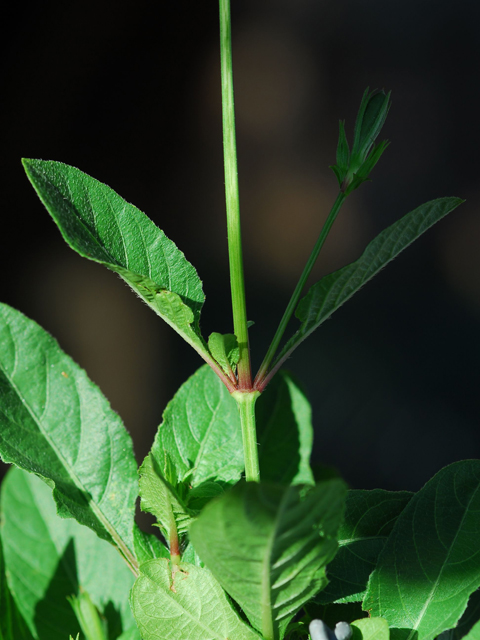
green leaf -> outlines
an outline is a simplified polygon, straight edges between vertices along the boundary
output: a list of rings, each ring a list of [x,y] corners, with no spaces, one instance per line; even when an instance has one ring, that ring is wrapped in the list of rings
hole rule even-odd
[[[296,310],[296,316],[302,323],[299,330],[287,343],[275,361],[274,365],[285,358],[306,338],[387,264],[434,224],[461,204],[464,200],[451,197],[437,199],[424,204],[412,211],[380,233],[366,248],[363,254],[358,260],[323,278],[311,287],[308,293],[300,302]]]
[[[105,622],[101,617],[96,607],[93,603],[88,593],[84,590],[80,590],[79,595],[68,598],[86,640],[108,640],[106,635],[107,631]]]
[[[451,636],[452,640],[459,640],[467,635],[477,621],[480,621],[480,590],[478,590],[472,594],[468,602],[467,608],[453,631],[452,629]]]
[[[94,179],[77,169],[59,162],[24,159],[23,164],[28,177],[40,198],[57,225],[68,245],[82,256],[99,263],[119,274],[142,299],[204,357],[209,355],[199,330],[200,313],[205,299],[201,282],[195,269],[186,259],[184,255],[146,215],[122,198],[108,186]]]
[[[479,620],[474,626],[465,638],[465,640],[480,640],[480,622]]]
[[[210,352],[215,359],[220,365],[225,373],[233,379],[236,370],[236,366],[239,360],[240,353],[236,336],[233,334],[222,334],[214,332],[209,336],[208,345]]]
[[[335,627],[338,622],[343,621],[350,623],[368,615],[367,613],[362,611],[361,603],[348,603],[344,604],[332,603],[325,605],[318,605],[311,601],[304,606],[308,613],[309,618],[314,619],[320,619],[332,629]]]
[[[347,492],[344,521],[340,528],[338,535],[339,549],[334,559],[327,567],[327,574],[329,581],[327,587],[316,596],[315,600],[320,603],[339,602],[355,602],[363,599],[370,574],[374,569],[378,558],[398,517],[409,502],[413,494],[409,492],[391,492],[377,489],[372,491],[358,490],[351,490]]]
[[[396,628],[395,638],[433,640],[443,631],[454,627],[466,608],[469,597],[480,585],[480,551],[478,544],[480,533],[480,460],[470,460],[452,464],[439,472],[421,491],[415,494],[399,517],[379,558],[377,566],[371,577],[363,606],[371,615],[386,617],[391,628]]]
[[[135,554],[139,565],[149,560],[157,558],[169,558],[170,556],[168,551],[159,539],[154,535],[143,531],[135,524],[134,533],[134,542]]]
[[[262,480],[287,484],[315,484],[309,462],[313,443],[313,431],[310,405],[298,382],[293,375],[281,370],[257,400],[256,407],[257,434],[259,446],[260,473]]]
[[[282,487],[278,485],[241,482],[230,491],[208,504],[190,528],[190,538],[197,553],[231,597],[238,602],[254,627],[258,629],[266,640],[282,638],[288,623],[301,606],[326,584],[325,567],[337,549],[336,534],[343,515],[344,487],[342,481],[332,480],[313,487]]]
[[[0,640],[34,640],[24,620],[19,612],[12,595],[7,581],[2,542],[0,537]]]
[[[362,618],[351,623],[352,629],[352,640],[389,640],[390,634],[388,623],[384,618],[375,617],[373,618]]]
[[[226,388],[208,366],[203,366],[182,385],[168,405],[163,416],[163,421],[158,430],[151,452],[165,478],[169,478],[171,473],[176,475],[178,481],[187,482],[193,488],[215,481],[221,484],[231,484],[237,482],[244,468],[242,439],[239,415],[235,402]]]
[[[48,479],[61,517],[72,517],[95,531],[100,537],[113,543],[118,547],[134,571],[136,564],[133,552],[133,529],[135,502],[137,495],[137,475],[131,440],[122,423],[96,385],[90,381],[83,370],[62,351],[55,340],[35,323],[6,305],[0,305],[0,456],[5,461]]]
[[[3,482],[1,498],[2,536],[10,586],[17,605],[35,637],[39,640],[64,640],[67,632],[77,633],[78,623],[66,597],[80,593],[80,587],[89,592],[93,602],[107,619],[110,627],[119,626],[120,631],[129,629],[135,625],[128,603],[129,590],[133,582],[133,576],[117,551],[108,543],[99,539],[92,531],[70,519],[61,519],[57,515],[50,488],[35,475],[13,468],[9,472]]]
[[[162,558],[142,564],[141,573],[132,590],[131,599],[132,609],[143,640],[249,640],[259,640],[259,636],[239,618],[221,588],[208,570],[185,563],[175,566]]]

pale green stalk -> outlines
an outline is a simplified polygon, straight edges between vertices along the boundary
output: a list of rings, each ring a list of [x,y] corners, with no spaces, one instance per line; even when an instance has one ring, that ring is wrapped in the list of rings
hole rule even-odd
[[[244,454],[245,464],[245,476],[247,481],[260,482],[260,476],[256,430],[255,407],[256,400],[260,396],[260,392],[256,391],[244,392],[240,391],[236,391],[231,395],[236,401],[240,414]]]
[[[221,66],[223,137],[227,225],[234,332],[238,341],[240,356],[237,367],[238,375],[238,388],[243,391],[252,389],[244,279],[241,237],[238,179],[235,128],[232,62],[230,6],[230,0],[219,0],[220,16]]]

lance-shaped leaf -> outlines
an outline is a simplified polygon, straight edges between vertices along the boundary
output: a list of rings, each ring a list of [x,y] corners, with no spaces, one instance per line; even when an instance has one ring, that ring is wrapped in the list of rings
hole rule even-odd
[[[315,597],[316,602],[322,603],[337,602],[355,602],[363,599],[370,574],[374,569],[379,556],[397,519],[410,500],[413,494],[409,492],[391,492],[377,489],[372,491],[358,490],[348,490],[345,506],[345,517],[338,534],[339,549],[334,559],[327,567],[327,576],[330,584]]]
[[[298,382],[293,375],[285,371],[280,371],[256,402],[257,435],[259,450],[260,473],[262,480],[287,484],[314,484],[314,478],[309,464],[313,441],[313,430],[310,405]]]
[[[164,559],[158,559],[142,564],[141,573],[132,590],[131,599],[132,609],[143,640],[224,640],[260,640],[258,634],[244,623],[233,609],[221,587],[209,571],[186,563],[175,565]]]
[[[235,379],[236,366],[238,362],[240,355],[237,338],[234,334],[222,334],[215,332],[209,336],[208,345],[210,352],[215,359],[220,365],[226,374],[233,380]]]
[[[6,463],[12,463],[49,480],[61,517],[72,517],[92,529],[102,538],[117,545],[134,571],[136,564],[133,549],[133,528],[137,483],[136,465],[131,440],[120,419],[98,388],[89,380],[84,371],[62,351],[55,340],[35,323],[6,305],[0,305],[0,456]]]
[[[200,335],[199,326],[200,311],[205,300],[201,282],[195,269],[176,246],[145,214],[127,202],[109,187],[73,167],[58,162],[24,159],[23,164],[27,175],[43,203],[56,223],[69,246],[84,257],[102,264],[120,275],[138,295],[204,357],[210,359],[208,351]]]
[[[13,468],[8,473],[2,485],[1,505],[2,537],[10,587],[18,607],[34,636],[39,640],[64,640],[69,632],[75,635],[80,629],[67,597],[78,594],[82,588],[88,592],[93,602],[107,619],[110,632],[128,630],[135,626],[135,640],[140,640],[128,603],[129,591],[134,579],[127,566],[114,547],[99,538],[90,530],[71,519],[62,519],[58,517],[50,488],[35,475]]]
[[[395,637],[407,640],[432,640],[444,631],[454,627],[464,612],[470,595],[480,586],[480,549],[478,543],[480,535],[480,460],[471,460],[452,464],[441,471],[419,492],[415,494],[397,520],[371,577],[363,606],[373,616],[381,616],[386,618],[391,628],[396,628]]]
[[[240,483],[227,493],[208,504],[190,527],[190,537],[195,550],[223,587],[239,604],[254,627],[260,631],[266,640],[282,639],[288,622],[301,606],[326,584],[325,566],[332,558],[337,548],[336,536],[343,513],[345,490],[342,481],[332,480],[313,487],[292,486],[286,487],[272,484]]]
[[[362,255],[358,260],[323,278],[319,282],[312,286],[307,294],[300,302],[296,310],[296,316],[301,322],[301,327],[287,343],[277,358],[273,366],[278,365],[285,360],[294,349],[364,285],[392,260],[434,224],[462,203],[462,199],[451,197],[437,199],[423,205],[412,211],[380,233],[367,247]]]

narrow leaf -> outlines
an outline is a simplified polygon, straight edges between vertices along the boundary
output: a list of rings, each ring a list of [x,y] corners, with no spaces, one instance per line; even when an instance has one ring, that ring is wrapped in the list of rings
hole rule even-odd
[[[364,597],[369,577],[376,565],[377,560],[397,519],[410,500],[413,494],[406,492],[390,492],[382,490],[367,491],[363,490],[351,490],[346,493],[345,517],[338,534],[339,549],[334,559],[327,567],[327,574],[329,581],[327,587],[316,596],[315,600],[320,603],[339,602],[360,602]]]
[[[287,484],[314,484],[314,478],[309,464],[313,441],[313,430],[310,405],[298,382],[293,375],[285,371],[280,371],[259,398],[256,405],[257,434],[259,446],[260,473],[262,480]]]
[[[352,636],[352,640],[389,640],[390,634],[388,623],[384,618],[377,617],[373,618],[362,618],[351,623],[353,633]]]
[[[50,488],[35,475],[13,468],[9,472],[3,482],[1,499],[2,535],[10,585],[17,605],[32,632],[38,640],[64,640],[68,631],[75,634],[79,631],[75,615],[66,597],[79,594],[81,587],[89,593],[93,602],[107,619],[111,628],[117,623],[121,631],[129,629],[135,624],[128,603],[129,590],[133,582],[133,576],[119,554],[111,545],[97,537],[93,532],[70,519],[58,518]]]
[[[362,255],[358,260],[323,278],[313,286],[299,304],[296,311],[296,316],[302,323],[299,330],[287,343],[277,358],[274,365],[284,360],[297,346],[386,265],[434,224],[461,204],[463,200],[451,197],[434,200],[419,207],[406,215],[379,234],[367,247]]]
[[[119,274],[141,298],[203,356],[209,355],[199,332],[199,318],[204,299],[202,284],[195,269],[186,259],[184,255],[146,215],[123,199],[109,187],[75,168],[59,162],[25,159],[23,163],[27,175],[43,203],[59,228],[66,242],[82,256],[99,263]]]
[[[196,551],[224,588],[239,604],[254,627],[260,631],[266,640],[282,638],[288,623],[301,606],[326,584],[325,567],[337,549],[336,535],[343,514],[344,486],[341,481],[334,480],[312,487],[283,487],[271,484],[240,483],[227,493],[208,504],[191,526],[190,537]]]
[[[260,640],[258,635],[239,618],[221,588],[208,570],[185,563],[175,566],[162,558],[142,564],[141,573],[132,590],[131,599],[132,609],[143,640],[249,640]]]
[[[72,517],[92,529],[102,538],[116,544],[134,571],[136,564],[133,552],[133,529],[137,482],[136,466],[131,440],[120,419],[99,390],[86,375],[60,348],[55,340],[35,323],[6,305],[0,305],[0,455],[3,460],[48,479],[61,517]]]
[[[415,494],[399,517],[379,558],[377,566],[371,577],[363,606],[373,616],[386,617],[391,628],[397,629],[394,637],[412,640],[432,640],[444,631],[454,627],[465,610],[469,597],[480,585],[480,550],[478,544],[480,533],[480,461],[472,460],[452,464],[441,471],[419,492]]]

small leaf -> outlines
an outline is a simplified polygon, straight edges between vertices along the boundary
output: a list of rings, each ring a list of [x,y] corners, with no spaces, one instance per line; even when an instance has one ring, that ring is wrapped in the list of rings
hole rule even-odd
[[[199,324],[200,313],[205,299],[201,282],[195,269],[186,259],[184,255],[146,215],[123,199],[109,187],[75,168],[58,162],[24,159],[23,164],[28,177],[40,198],[57,225],[68,245],[82,256],[99,263],[119,274],[142,299],[208,361],[209,355],[200,333]]]
[[[68,598],[86,640],[108,640],[106,633],[107,629],[89,595],[89,593],[81,589],[79,595]]]
[[[238,344],[235,334],[222,334],[214,332],[209,337],[208,342],[208,346],[211,354],[220,365],[226,374],[233,378],[240,355]]]
[[[168,550],[156,536],[150,533],[146,533],[140,529],[137,525],[135,525],[134,532],[134,545],[136,557],[139,565],[149,560],[157,558],[169,558],[170,556]]]
[[[480,533],[480,461],[470,460],[452,464],[439,472],[421,491],[414,495],[397,520],[370,579],[363,607],[373,616],[386,617],[391,628],[396,628],[395,637],[407,640],[433,640],[443,631],[454,627],[465,610],[469,597],[480,585],[480,551],[478,544]]]
[[[190,527],[190,537],[195,550],[230,596],[237,601],[254,627],[260,631],[266,640],[275,640],[282,637],[291,618],[312,596],[326,584],[325,566],[332,558],[337,548],[336,535],[343,514],[344,486],[341,481],[332,480],[313,487],[282,487],[278,485],[241,482],[227,493],[209,503]]]
[[[389,640],[390,634],[388,623],[384,618],[376,617],[372,618],[362,618],[351,623],[352,631],[353,631],[352,640]]]
[[[135,501],[138,493],[136,467],[131,440],[120,419],[98,388],[87,376],[60,348],[55,340],[35,323],[6,305],[0,305],[0,455],[4,462],[11,463],[49,480],[61,517],[72,517],[92,529],[102,538],[116,545],[134,571],[136,564],[133,551],[133,532]]]
[[[129,629],[135,624],[128,603],[129,590],[133,582],[133,576],[115,548],[99,538],[90,530],[71,519],[61,519],[57,515],[50,488],[35,475],[13,468],[8,473],[2,484],[1,505],[2,529],[5,557],[12,593],[19,609],[37,640],[64,640],[67,630],[76,633],[78,628],[75,615],[66,597],[78,594],[81,587],[88,592],[94,604],[107,619],[112,629],[114,621],[122,629]],[[137,632],[136,640],[140,640]]]
[[[142,564],[141,573],[132,590],[131,599],[132,609],[143,639],[148,640],[254,640],[260,640],[259,636],[239,618],[221,588],[208,570],[185,563],[174,566],[166,560],[158,559]]]
[[[313,438],[313,428],[311,420],[311,407],[294,375],[281,370],[257,400],[256,407],[257,433],[259,448],[260,473],[262,480],[287,484],[315,484],[309,462],[312,450]]]
[[[277,358],[273,366],[284,359],[305,339],[386,265],[435,223],[459,206],[464,201],[458,198],[441,198],[424,204],[406,215],[379,234],[367,247],[362,255],[358,260],[323,278],[313,286],[299,304],[296,311],[296,316],[302,323],[299,330],[287,343]]]
[[[413,494],[409,492],[391,492],[377,489],[372,491],[358,490],[348,490],[345,506],[345,517],[338,534],[339,549],[334,559],[327,567],[328,586],[315,597],[315,601],[320,603],[361,601],[364,597],[369,577],[375,567],[378,558],[398,517],[409,502]]]
[[[239,415],[237,407],[229,392],[210,368],[204,365],[182,385],[168,405],[163,416],[163,421],[158,430],[151,452],[163,475],[168,478],[166,464],[171,464],[178,481],[187,482],[193,488],[198,487],[207,482],[215,481],[221,484],[231,484],[238,481],[244,468],[242,439]]]

